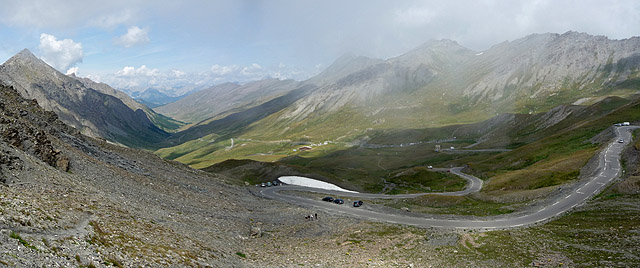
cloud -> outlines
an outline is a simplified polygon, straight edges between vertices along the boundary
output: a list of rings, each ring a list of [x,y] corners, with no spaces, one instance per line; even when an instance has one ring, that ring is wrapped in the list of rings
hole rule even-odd
[[[210,77],[206,78],[206,75],[199,75],[206,81],[212,81],[216,83],[227,82],[240,82],[240,83],[268,78],[289,79],[293,79],[302,80],[308,78],[310,74],[298,68],[293,67],[280,62],[277,65],[264,67],[256,62],[246,66],[233,65],[223,66],[216,64],[210,68]]]
[[[234,65],[226,66],[221,66],[217,64],[216,64],[211,67],[212,74],[219,76],[224,76],[234,72],[237,70],[238,70],[238,66]]]
[[[157,69],[151,69],[146,66],[146,65],[142,65],[138,68],[136,68],[132,66],[127,66],[123,67],[123,69],[116,72],[116,75],[122,77],[147,76],[145,77],[149,77],[156,76],[160,75],[160,71]]]
[[[148,36],[148,29],[142,29],[137,26],[133,26],[128,28],[127,33],[119,37],[115,40],[115,44],[118,45],[123,46],[127,48],[138,45],[144,44],[149,42],[150,40]]]
[[[254,63],[249,66],[242,68],[241,74],[250,76],[254,75],[259,75],[263,73],[264,73],[264,68],[258,64],[256,63]]]
[[[40,35],[40,43],[38,47],[42,59],[50,65],[59,70],[62,71],[68,70],[70,67],[82,62],[83,58],[83,49],[81,43],[77,43],[70,39],[57,40],[55,36],[43,33]]]
[[[114,13],[108,14],[93,18],[88,21],[88,26],[92,26],[101,28],[106,29],[113,29],[118,26],[124,24],[131,22],[134,18],[134,13],[131,9],[127,9],[122,11]]]
[[[70,68],[66,71],[66,75],[76,74],[76,76],[79,68],[77,67],[72,67]]]
[[[187,74],[183,71],[177,70],[173,70],[171,71],[173,75],[173,76],[177,77],[181,77],[186,75]]]

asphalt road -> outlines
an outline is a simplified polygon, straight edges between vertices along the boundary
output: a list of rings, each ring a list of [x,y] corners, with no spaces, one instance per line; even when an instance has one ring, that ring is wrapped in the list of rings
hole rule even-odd
[[[620,154],[631,139],[631,130],[640,127],[634,126],[616,127],[616,136],[600,154],[597,175],[586,181],[575,190],[565,196],[561,196],[554,200],[552,204],[526,215],[483,220],[453,219],[440,219],[432,218],[426,214],[422,217],[381,213],[363,208],[354,208],[350,204],[338,205],[332,203],[309,199],[303,197],[287,195],[280,192],[286,190],[295,190],[315,192],[360,198],[380,198],[384,199],[393,198],[411,198],[424,194],[392,195],[387,195],[360,193],[350,193],[333,191],[289,185],[262,189],[261,194],[265,197],[301,205],[311,206],[375,221],[379,221],[424,227],[473,229],[487,230],[512,228],[530,225],[545,221],[558,216],[582,204],[587,200],[601,191],[604,187],[621,174]],[[460,172],[461,168],[454,168],[452,172],[470,181],[470,185],[465,191],[449,193],[438,193],[452,195],[461,195],[480,190],[483,182],[472,176]],[[624,143],[619,143],[618,139],[622,139]],[[476,179],[480,182],[474,183]]]

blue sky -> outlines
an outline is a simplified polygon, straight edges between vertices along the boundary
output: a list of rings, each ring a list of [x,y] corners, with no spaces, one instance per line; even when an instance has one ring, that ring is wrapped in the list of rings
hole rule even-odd
[[[343,54],[350,53],[379,58],[394,57],[430,40],[448,38],[477,51],[483,50],[499,42],[516,39],[533,33],[577,31],[619,39],[640,35],[640,0],[595,1],[555,0],[502,1],[498,0],[463,1],[378,1],[374,0],[344,1],[325,0],[321,1],[242,1],[139,1],[133,0],[91,1],[62,1],[56,0],[10,1],[0,0],[0,61],[4,61],[26,47],[62,72],[75,72],[79,75],[110,84],[118,89],[141,90],[151,86],[162,89],[189,88],[231,81],[243,82],[269,77],[303,80],[317,73]]]

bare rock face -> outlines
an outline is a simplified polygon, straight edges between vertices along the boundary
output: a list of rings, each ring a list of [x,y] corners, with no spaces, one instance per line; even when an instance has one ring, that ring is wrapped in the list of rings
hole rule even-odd
[[[53,144],[51,140],[51,135],[55,135],[62,129],[73,131],[57,120],[57,116],[51,112],[43,111],[38,105],[37,101],[23,99],[14,88],[0,86],[0,140],[7,144],[36,157],[51,166],[59,169],[65,172],[69,170],[70,160],[58,149]],[[20,159],[12,156],[7,151],[0,160],[0,166],[7,170],[20,169]]]

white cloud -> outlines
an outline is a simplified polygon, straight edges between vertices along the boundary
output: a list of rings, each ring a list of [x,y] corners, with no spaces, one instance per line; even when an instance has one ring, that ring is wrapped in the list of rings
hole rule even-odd
[[[225,66],[221,66],[217,64],[216,64],[211,67],[211,70],[215,75],[222,76],[229,74],[236,71],[238,68],[239,67],[235,65]]]
[[[242,68],[242,69],[241,73],[244,75],[254,75],[263,73],[264,68],[258,64],[254,63],[252,65]]]
[[[79,68],[77,67],[72,67],[70,68],[66,71],[66,75],[70,75],[73,74],[77,75],[78,71]]]
[[[57,40],[55,36],[43,33],[40,37],[40,42],[38,49],[41,54],[41,58],[50,65],[59,70],[64,71],[78,63],[81,63],[83,59],[83,49],[81,43],[77,43],[70,39]]]
[[[118,76],[124,77],[145,76],[149,77],[153,76],[157,76],[160,75],[160,71],[157,69],[151,69],[146,66],[147,65],[143,65],[138,68],[136,68],[132,66],[126,66],[121,70],[117,71],[116,74]]]
[[[115,44],[129,48],[130,47],[143,44],[148,43],[150,40],[148,36],[148,29],[146,28],[142,29],[137,26],[133,26],[128,28],[127,33],[119,37],[115,40]]]
[[[173,76],[177,77],[181,77],[186,75],[186,73],[182,71],[178,70],[173,70],[171,71],[173,75]]]

